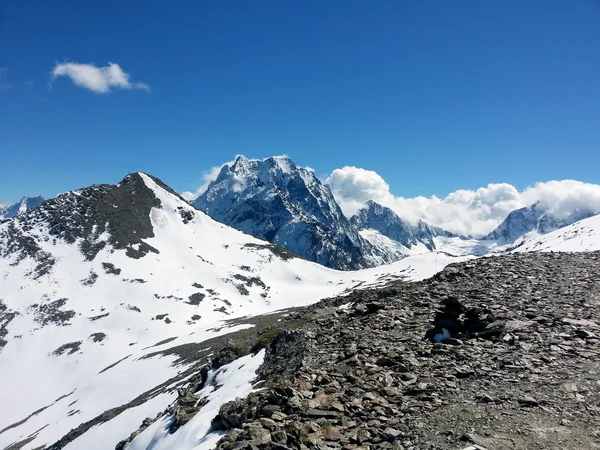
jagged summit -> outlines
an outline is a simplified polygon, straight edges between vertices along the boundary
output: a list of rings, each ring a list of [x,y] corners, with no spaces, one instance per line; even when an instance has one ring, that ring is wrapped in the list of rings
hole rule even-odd
[[[276,173],[276,172],[283,173],[287,173],[289,174],[301,168],[297,167],[294,161],[286,156],[275,156],[266,158],[262,160],[256,159],[250,159],[242,155],[239,155],[230,167],[230,170],[235,173],[239,174],[248,173],[258,168],[263,169],[263,175],[265,172]]]
[[[372,254],[372,247],[360,235],[343,214],[328,186],[322,184],[312,171],[298,166],[290,158],[282,156],[258,160],[239,156],[233,164],[224,166],[215,181],[211,182],[206,191],[192,203],[217,220],[260,238],[279,245],[310,260],[333,268],[346,269],[355,269],[374,265],[378,262],[391,262],[398,257],[376,261]]]
[[[496,240],[502,243],[508,244],[513,242],[530,232],[535,231],[540,234],[545,234],[595,215],[598,211],[583,210],[577,209],[572,212],[569,216],[562,218],[554,217],[539,201],[533,205],[512,211],[502,223],[495,230],[481,239],[486,240]]]
[[[28,210],[36,208],[42,204],[45,200],[43,196],[29,197],[25,196],[18,202],[12,205],[6,207],[0,208],[0,220],[5,219],[12,218],[24,213]]]
[[[402,219],[391,209],[383,206],[370,199],[351,219],[351,223],[360,230],[365,230],[369,229],[374,230],[408,248],[421,244],[425,245],[428,250],[435,250],[436,246],[433,238],[437,236],[456,237],[456,235],[440,228],[431,226],[424,222],[420,221],[414,225]]]

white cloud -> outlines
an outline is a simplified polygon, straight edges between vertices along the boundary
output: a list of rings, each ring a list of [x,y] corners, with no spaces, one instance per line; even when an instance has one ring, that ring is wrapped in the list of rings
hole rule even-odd
[[[190,201],[195,199],[207,190],[209,183],[216,180],[222,168],[226,165],[232,165],[235,161],[237,157],[233,160],[214,167],[203,173],[202,177],[203,181],[200,187],[193,192],[190,191],[182,192],[181,195],[183,198]]]
[[[68,77],[77,85],[93,91],[97,93],[106,93],[110,92],[112,88],[125,89],[140,89],[148,91],[151,88],[145,83],[137,82],[133,84],[130,80],[130,75],[122,70],[118,64],[109,62],[108,66],[98,67],[92,64],[70,63],[56,64],[52,71],[52,79],[62,76]]]
[[[460,190],[450,193],[445,198],[419,196],[414,198],[398,197],[389,192],[389,186],[377,172],[347,166],[340,169],[335,169],[325,181],[331,188],[332,192],[346,215],[351,216],[368,200],[373,200],[392,209],[401,217],[412,222],[421,219],[433,225],[461,234],[479,236],[487,234],[503,221],[510,212],[521,207],[528,206],[538,201],[556,217],[565,217],[578,208],[596,212],[600,211],[600,185],[586,183],[570,180],[540,182],[520,192],[514,186],[505,183],[493,184],[474,190]]]

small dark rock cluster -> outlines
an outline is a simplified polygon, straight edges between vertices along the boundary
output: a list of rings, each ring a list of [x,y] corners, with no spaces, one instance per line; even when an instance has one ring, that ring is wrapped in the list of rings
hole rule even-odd
[[[102,262],[102,266],[106,273],[107,274],[119,275],[121,273],[121,269],[116,267],[114,264],[106,262]]]
[[[183,223],[186,224],[194,219],[195,215],[195,213],[191,210],[184,209],[181,205],[177,209],[179,214],[182,219]]]
[[[8,329],[7,328],[9,323],[15,318],[18,313],[9,309],[2,301],[0,298],[0,352],[7,342],[4,338],[8,333]]]
[[[94,341],[93,342],[97,343],[101,342],[107,337],[105,333],[101,332],[95,332],[97,333],[93,333],[88,337],[90,338]]]
[[[82,280],[81,281],[82,284],[86,286],[92,286],[96,282],[98,278],[98,274],[91,270],[89,276]]]
[[[69,356],[79,351],[82,341],[74,341],[76,342],[72,342],[64,344],[59,347],[53,352],[51,353],[55,356],[59,356],[65,354],[66,352]]]
[[[188,301],[186,303],[191,305],[198,306],[206,296],[205,294],[197,292],[193,294],[188,297]]]
[[[41,326],[45,326],[52,324],[59,326],[67,326],[72,318],[77,314],[74,310],[64,310],[63,308],[69,299],[63,298],[49,302],[48,296],[44,296],[40,304],[36,303],[30,306],[33,313],[34,320]]]

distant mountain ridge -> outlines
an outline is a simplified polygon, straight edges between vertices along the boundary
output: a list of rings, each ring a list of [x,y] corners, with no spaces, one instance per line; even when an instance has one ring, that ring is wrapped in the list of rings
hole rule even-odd
[[[42,196],[30,197],[24,197],[18,202],[12,205],[7,206],[0,209],[0,220],[5,219],[12,218],[24,213],[28,210],[36,208],[40,206],[45,200]]]
[[[433,238],[438,236],[451,237],[459,237],[455,234],[438,227],[431,226],[421,220],[415,225],[413,225],[402,219],[392,210],[379,204],[374,201],[370,200],[353,216],[351,217],[350,221],[358,230],[372,229],[408,248],[421,244],[425,245],[428,250],[432,251],[436,249],[436,245]]]
[[[328,186],[321,182],[312,171],[299,167],[289,157],[273,157],[260,160],[239,156],[234,163],[223,166],[218,176],[192,204],[215,219],[240,230],[283,247],[307,259],[336,269],[349,270],[371,267],[396,261],[416,252],[436,251],[435,237],[458,237],[452,233],[419,221],[415,226],[402,219],[390,209],[370,200],[354,217],[346,218]]]
[[[557,218],[553,216],[539,202],[529,206],[512,211],[502,223],[497,228],[487,235],[482,238],[482,240],[495,240],[503,244],[509,244],[531,232],[536,231],[540,234],[546,234],[595,215],[596,212],[588,210],[575,210],[568,216],[564,218]]]

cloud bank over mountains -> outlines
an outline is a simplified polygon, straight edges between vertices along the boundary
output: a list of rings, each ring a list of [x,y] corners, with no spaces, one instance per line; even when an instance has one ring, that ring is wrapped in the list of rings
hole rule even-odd
[[[329,184],[336,199],[347,216],[351,216],[368,200],[373,200],[394,210],[400,217],[413,222],[421,219],[428,223],[456,233],[480,237],[490,232],[502,222],[511,211],[534,204],[538,202],[557,218],[564,218],[577,209],[600,211],[600,185],[571,180],[540,182],[520,192],[512,185],[505,183],[489,184],[476,190],[457,190],[442,198],[436,196],[407,198],[396,196],[390,192],[389,186],[377,172],[355,167],[347,166],[333,171],[324,181]]]
[[[400,217],[413,223],[420,220],[458,234],[481,237],[491,232],[514,210],[532,205],[537,202],[557,218],[565,218],[576,210],[589,210],[600,213],[600,185],[571,180],[539,182],[532,186],[520,191],[509,183],[493,183],[475,190],[457,190],[442,198],[436,196],[407,198],[392,194],[387,183],[377,172],[351,166],[336,169],[329,175],[321,180],[329,185],[336,200],[347,217],[351,217],[367,200],[373,200],[394,210]],[[203,193],[211,181],[215,180],[223,166],[234,162],[234,160],[214,167],[202,174],[202,185],[193,192],[183,192],[182,196],[188,200],[194,199]]]

